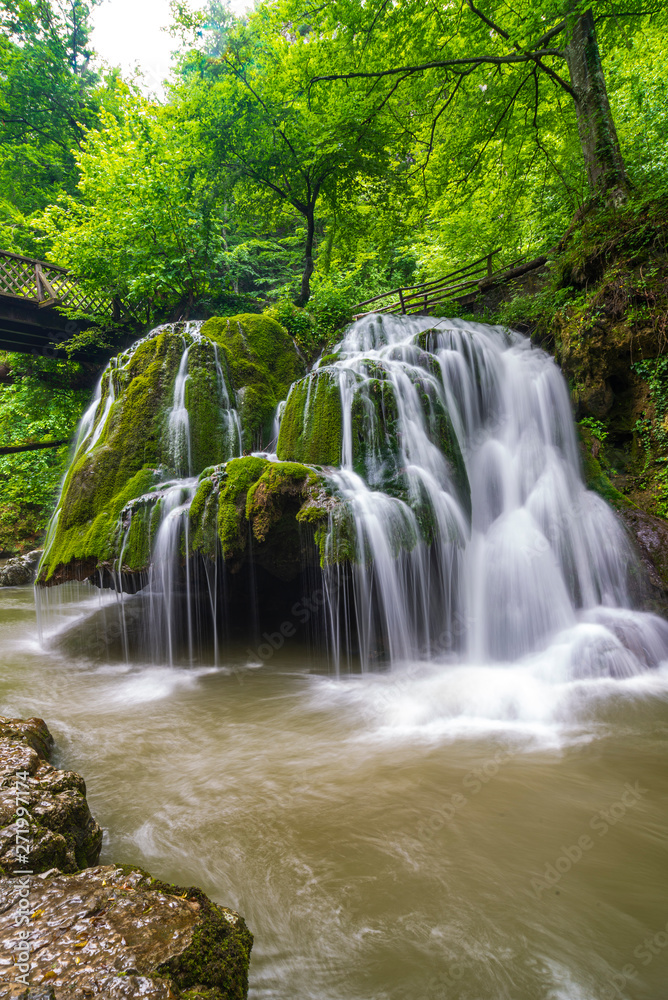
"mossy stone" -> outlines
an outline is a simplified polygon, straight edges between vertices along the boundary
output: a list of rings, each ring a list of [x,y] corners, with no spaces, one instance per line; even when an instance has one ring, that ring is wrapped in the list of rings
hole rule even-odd
[[[238,408],[244,431],[243,448],[254,448],[268,440],[277,403],[287,396],[291,383],[303,374],[303,365],[294,344],[282,326],[268,317],[249,314],[226,319],[213,319],[202,325],[201,336],[191,335],[183,324],[161,329],[112,361],[104,380],[97,419],[101,419],[112,392],[113,397],[104,426],[94,447],[73,462],[68,472],[51,541],[40,571],[40,582],[50,581],[57,569],[75,562],[97,565],[112,563],[123,552],[123,566],[132,572],[147,567],[154,522],[152,512],[130,505],[160,482],[189,470],[173,467],[168,416],[174,400],[174,387],[186,344],[189,348],[185,402],[189,414],[191,474],[226,463],[238,446],[235,430],[232,442],[224,404]],[[217,544],[209,509],[198,522],[200,497],[194,507],[196,548],[211,556]],[[220,512],[224,527],[221,533],[229,550],[241,548],[234,504],[226,493]],[[243,492],[242,506],[250,481]]]
[[[247,451],[261,448],[270,439],[273,419],[278,403],[288,395],[291,384],[303,374],[303,363],[292,340],[285,329],[275,320],[266,315],[245,314],[228,318],[212,318],[202,326],[202,335],[217,344],[235,394],[243,431],[243,448]]]
[[[305,378],[294,384],[287,399],[281,422],[277,450],[278,457],[282,460],[329,466],[339,465],[341,460],[342,428],[342,412],[338,370],[329,368],[319,368]]]
[[[269,464],[268,460],[257,457],[247,457],[229,461],[222,472],[219,496],[218,511],[218,533],[224,558],[228,559],[240,555],[246,547],[248,535],[248,525],[246,519],[246,507],[248,491],[261,476]]]

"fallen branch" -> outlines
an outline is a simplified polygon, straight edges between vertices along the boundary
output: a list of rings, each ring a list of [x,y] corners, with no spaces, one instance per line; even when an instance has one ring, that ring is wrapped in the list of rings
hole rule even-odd
[[[43,449],[54,448],[60,447],[69,443],[69,439],[63,439],[51,442],[44,442],[20,445],[16,446],[10,446],[0,447],[0,456]]]

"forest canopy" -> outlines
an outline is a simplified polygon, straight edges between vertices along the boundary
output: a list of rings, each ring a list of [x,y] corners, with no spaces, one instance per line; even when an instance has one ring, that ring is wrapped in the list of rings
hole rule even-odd
[[[173,69],[161,95],[148,95],[139,80],[98,64],[91,41],[91,14],[97,0],[7,0],[0,13],[0,248],[63,264],[104,301],[120,300],[139,329],[163,320],[270,310],[310,353],[327,341],[361,301],[390,288],[436,277],[501,247],[497,264],[548,252],[593,205],[611,209],[666,192],[668,173],[668,11],[658,0],[554,0],[541,4],[485,0],[426,4],[419,0],[259,0],[246,16],[237,16],[220,0],[196,11],[180,0],[172,2]],[[53,375],[4,360],[9,375],[0,384],[0,406],[20,407]],[[64,455],[22,457],[28,479],[46,464],[57,471]],[[72,369],[66,379],[75,421],[83,374]],[[65,408],[55,404],[48,428],[65,430]],[[19,436],[36,430],[7,418]],[[108,317],[88,312],[93,323],[108,324]],[[49,503],[34,492],[35,510]]]
[[[428,277],[503,245],[509,257],[542,252],[563,234],[575,212],[594,198],[625,198],[639,189],[664,184],[667,138],[665,7],[657,3],[564,2],[510,7],[502,0],[427,5],[413,0],[312,4],[288,0],[263,1],[247,17],[236,17],[218,1],[201,13],[175,3],[173,31],[180,46],[164,100],[151,100],[117,79],[81,80],[81,131],[67,140],[74,168],[46,205],[36,198],[30,223],[45,252],[95,285],[138,303],[151,299],[153,317],[191,311],[197,302],[224,307],[226,296],[274,294],[304,305],[318,289],[353,300],[413,277]],[[84,71],[72,62],[72,28],[62,23],[62,56],[71,77]],[[590,60],[599,61],[600,77],[585,87],[577,73]],[[14,207],[26,213],[24,195]]]

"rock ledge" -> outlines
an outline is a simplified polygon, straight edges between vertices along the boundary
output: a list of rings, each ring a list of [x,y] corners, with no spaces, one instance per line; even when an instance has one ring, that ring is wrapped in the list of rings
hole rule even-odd
[[[212,902],[200,889],[163,884],[136,866],[96,865],[103,833],[90,814],[85,797],[85,783],[77,773],[57,770],[47,761],[54,740],[41,719],[19,720],[0,717],[0,940],[6,943],[0,955],[0,996],[22,1000],[82,1000],[93,996],[102,1000],[143,997],[153,1000],[246,1000],[249,962],[253,939],[240,914]],[[26,848],[17,851],[17,832],[27,838]],[[25,804],[17,808],[16,788]]]

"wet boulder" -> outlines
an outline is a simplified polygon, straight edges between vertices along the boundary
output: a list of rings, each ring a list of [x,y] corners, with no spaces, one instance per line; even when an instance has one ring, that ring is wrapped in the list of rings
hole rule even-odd
[[[0,568],[0,586],[27,586],[34,582],[39,561],[42,553],[42,549],[37,549],[7,561],[5,565]]]
[[[641,595],[651,609],[663,614],[668,613],[668,523],[664,520],[637,508],[628,508],[618,510],[618,515],[622,520],[634,543],[644,571],[643,581],[645,593]]]
[[[292,340],[279,324],[265,316],[243,315],[211,319],[203,324],[174,324],[162,326],[110,361],[99,386],[97,396],[82,422],[58,506],[51,523],[39,583],[49,585],[87,578],[114,587],[118,575],[140,577],[147,567],[151,541],[160,519],[166,484],[196,476],[236,455],[268,444],[273,434],[273,419],[279,401],[286,396],[293,381],[303,373],[303,365]],[[130,590],[146,584],[143,577]]]
[[[248,971],[253,938],[240,914],[212,902],[199,888],[183,888],[158,881],[134,865],[97,865],[103,833],[87,807],[84,781],[78,774],[53,767],[49,761],[54,739],[42,719],[0,719],[0,941],[0,972],[3,985],[0,995],[25,1000],[145,997],[160,1000],[245,1000],[248,988]]]
[[[0,717],[0,874],[19,873],[27,869],[37,873],[56,868],[64,872],[74,872],[97,861],[102,843],[102,830],[92,817],[87,803],[85,781],[76,772],[57,769],[48,761],[54,740],[42,719],[19,720]]]
[[[230,909],[213,904],[199,889],[185,889],[156,881],[138,868],[109,865],[90,868],[77,874],[36,876],[0,880],[0,937],[9,944],[0,962],[11,997],[77,998],[102,997],[109,999],[142,997],[161,1000],[197,997],[208,1000],[244,1000],[248,992],[248,969],[252,938],[242,917]],[[29,900],[29,938],[19,936],[15,920],[23,897]]]

